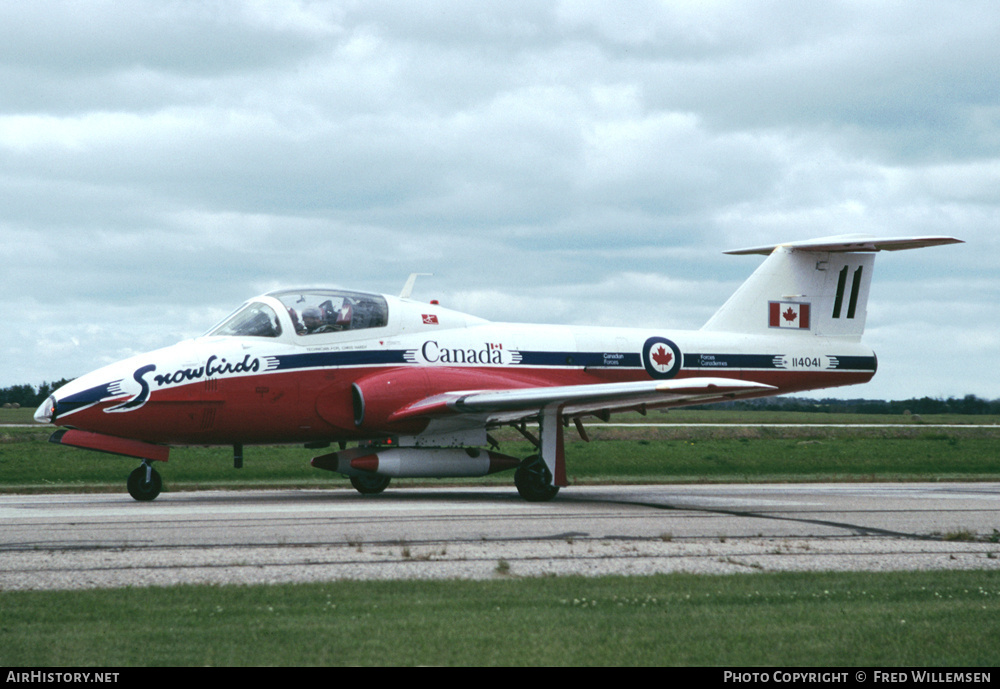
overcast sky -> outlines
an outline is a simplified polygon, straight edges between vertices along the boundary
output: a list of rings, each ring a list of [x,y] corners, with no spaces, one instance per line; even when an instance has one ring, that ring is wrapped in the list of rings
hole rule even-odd
[[[722,256],[722,250],[843,233],[957,236],[968,243],[877,256],[865,339],[880,357],[874,382],[817,396],[888,398],[1000,395],[1000,4],[994,0],[938,2],[755,2],[437,1],[403,2],[128,1],[0,2],[0,279],[3,290],[0,386],[73,377],[114,360],[201,333],[247,298],[280,286],[331,285],[397,294],[411,271],[435,274],[418,280],[414,296],[495,320],[698,328],[761,261],[759,256]]]

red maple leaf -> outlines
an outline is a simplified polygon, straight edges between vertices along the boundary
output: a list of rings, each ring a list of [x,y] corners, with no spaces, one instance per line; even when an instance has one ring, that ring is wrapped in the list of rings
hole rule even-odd
[[[795,320],[798,314],[790,307],[782,314],[785,320],[790,322]]]
[[[655,363],[661,366],[669,366],[673,357],[672,353],[666,352],[665,348],[661,345],[657,351],[652,354],[652,358]]]

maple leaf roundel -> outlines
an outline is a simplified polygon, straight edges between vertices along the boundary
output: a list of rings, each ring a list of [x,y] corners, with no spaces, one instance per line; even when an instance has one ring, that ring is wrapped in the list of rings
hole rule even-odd
[[[643,346],[643,361],[646,371],[651,377],[663,379],[674,377],[679,371],[681,367],[681,353],[679,347],[671,340],[661,337],[652,337],[647,339]]]

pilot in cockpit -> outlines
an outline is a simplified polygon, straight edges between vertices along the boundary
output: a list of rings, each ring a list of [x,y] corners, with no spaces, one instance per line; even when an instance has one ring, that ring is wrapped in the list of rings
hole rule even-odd
[[[309,307],[302,311],[302,320],[304,327],[304,332],[301,334],[309,334],[321,332],[325,332],[328,328],[323,318],[320,309],[315,307]]]

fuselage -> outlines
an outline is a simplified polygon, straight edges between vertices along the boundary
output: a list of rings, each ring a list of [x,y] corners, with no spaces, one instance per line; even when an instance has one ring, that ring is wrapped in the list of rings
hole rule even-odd
[[[84,375],[61,388],[36,412],[36,419],[102,434],[165,444],[301,443],[371,439],[399,433],[420,434],[428,423],[411,417],[394,422],[392,413],[407,404],[445,392],[590,384],[704,376],[752,381],[774,386],[776,394],[867,382],[876,373],[875,353],[854,339],[781,334],[761,335],[648,328],[616,328],[495,323],[441,307],[387,296],[329,290],[290,290],[254,298],[207,335],[121,361]],[[306,328],[311,313],[322,299],[326,328]]]

